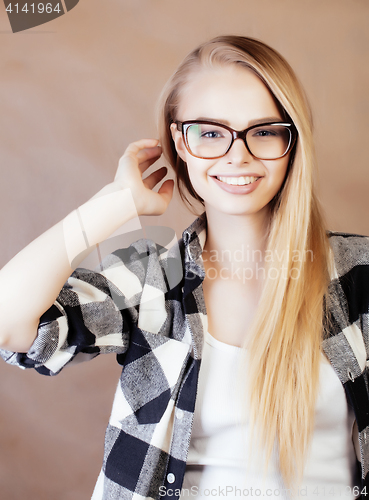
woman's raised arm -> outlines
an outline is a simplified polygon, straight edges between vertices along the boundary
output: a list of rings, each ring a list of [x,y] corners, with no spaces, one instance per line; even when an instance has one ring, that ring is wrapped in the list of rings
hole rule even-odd
[[[173,180],[165,181],[158,192],[151,191],[166,175],[167,170],[164,166],[142,180],[142,175],[161,155],[161,149],[156,139],[144,139],[129,145],[120,161],[114,181],[106,186],[92,198],[32,242],[14,257],[0,272],[0,348],[18,352],[27,352],[36,337],[40,316],[51,307],[64,284],[74,269],[70,265],[80,262],[94,246],[107,238],[123,224],[138,215],[159,215],[165,212],[173,194]]]

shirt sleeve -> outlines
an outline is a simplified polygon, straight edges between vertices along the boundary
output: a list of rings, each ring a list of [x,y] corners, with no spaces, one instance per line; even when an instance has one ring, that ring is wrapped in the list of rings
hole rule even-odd
[[[151,240],[142,239],[133,243],[127,248],[120,249],[107,256],[100,265],[99,270],[77,269],[68,279],[52,307],[41,316],[39,324],[37,337],[27,353],[17,353],[0,349],[0,354],[6,362],[24,368],[33,368],[41,374],[56,375],[65,365],[91,359],[100,354],[113,352],[120,355],[126,353],[130,342],[130,333],[137,327],[148,332],[169,335],[170,325],[168,309],[165,298],[166,292],[178,286],[182,279],[182,261],[177,244],[169,250]]]
[[[127,350],[129,343],[129,334],[133,324],[137,322],[139,305],[146,273],[145,259],[139,256],[133,246],[108,256],[104,261],[99,272],[86,269],[77,269],[68,279],[52,307],[44,313],[40,319],[37,337],[27,353],[18,353],[0,349],[0,356],[8,363],[24,368],[33,368],[41,374],[55,375],[68,363],[88,360],[100,354],[114,352],[120,355]]]

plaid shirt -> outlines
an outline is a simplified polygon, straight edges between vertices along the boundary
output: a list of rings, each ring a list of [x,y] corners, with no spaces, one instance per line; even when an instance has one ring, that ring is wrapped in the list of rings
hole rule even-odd
[[[106,433],[104,463],[93,494],[93,500],[152,499],[177,497],[182,485],[191,434],[204,332],[208,329],[202,286],[205,274],[201,255],[206,237],[206,218],[204,213],[183,233],[183,239],[169,249],[144,238],[108,256],[100,273],[78,268],[68,280],[55,303],[41,318],[38,337],[27,354],[2,351],[3,359],[24,368],[33,367],[42,374],[53,375],[73,360],[88,359],[101,353],[116,352],[118,361],[123,367]],[[330,336],[323,341],[323,349],[344,386],[347,396],[355,410],[360,448],[362,486],[369,486],[369,404],[367,370],[367,360],[369,349],[369,285],[369,241],[366,237],[336,233],[328,233],[335,257],[336,270],[329,286],[327,301],[331,319]]]

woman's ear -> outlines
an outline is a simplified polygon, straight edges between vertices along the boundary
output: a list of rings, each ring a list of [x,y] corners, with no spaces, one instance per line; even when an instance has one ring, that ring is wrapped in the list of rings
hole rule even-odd
[[[185,162],[186,160],[186,150],[183,139],[182,134],[179,130],[178,132],[177,126],[174,122],[170,125],[171,135],[172,133],[172,138],[174,142],[177,153],[181,159]]]

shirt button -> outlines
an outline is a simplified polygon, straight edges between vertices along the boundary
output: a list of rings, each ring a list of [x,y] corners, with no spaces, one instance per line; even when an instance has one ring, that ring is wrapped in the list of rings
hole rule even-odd
[[[176,418],[178,419],[182,419],[184,415],[184,414],[183,410],[179,409],[177,409],[176,414]]]
[[[173,473],[169,473],[167,476],[167,481],[172,484],[173,482],[174,484],[175,479],[175,475]]]

